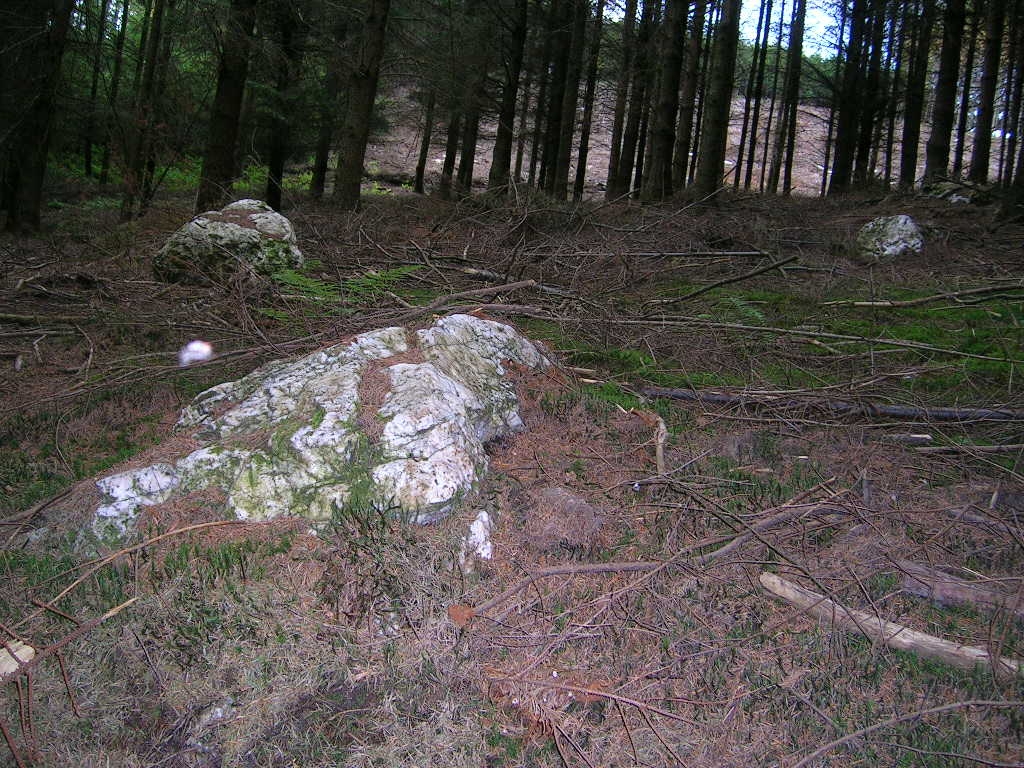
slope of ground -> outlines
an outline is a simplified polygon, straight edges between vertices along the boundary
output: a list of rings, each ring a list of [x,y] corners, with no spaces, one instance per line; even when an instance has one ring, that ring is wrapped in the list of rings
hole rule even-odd
[[[996,224],[989,210],[918,198],[774,199],[721,195],[709,206],[564,205],[538,197],[446,203],[396,194],[370,197],[358,214],[301,199],[290,212],[312,266],[304,273],[192,287],[153,282],[149,261],[162,239],[188,216],[187,200],[165,200],[144,220],[124,227],[88,201],[53,213],[46,238],[1,240],[0,413],[0,623],[9,636],[55,651],[34,668],[32,687],[7,685],[0,713],[22,764],[99,766],[564,765],[899,765],[1018,764],[1024,754],[1023,684],[989,663],[966,670],[829,625],[766,592],[761,575],[774,574],[849,608],[1000,657],[1021,658],[1023,439],[1019,375],[1024,352],[1021,228]],[[212,496],[153,510],[142,547],[93,562],[70,546],[90,504],[93,475],[158,455],[180,407],[196,392],[277,357],[309,351],[351,333],[455,310],[478,310],[546,341],[565,363],[560,375],[521,382],[528,433],[492,448],[492,478],[461,514],[433,527],[413,528],[369,510],[343,509],[319,537],[294,520],[252,526],[222,521],[222,501]],[[870,217],[910,212],[926,227],[923,254],[883,268],[852,259],[853,235]],[[996,599],[939,603],[913,582],[909,562],[990,588]],[[460,540],[480,507],[495,515],[495,558],[469,569],[459,566]],[[564,487],[594,505],[588,524],[557,527],[541,491]],[[187,370],[175,367],[174,352],[194,336],[214,342],[220,357]],[[882,405],[907,408],[898,419],[879,414]]]

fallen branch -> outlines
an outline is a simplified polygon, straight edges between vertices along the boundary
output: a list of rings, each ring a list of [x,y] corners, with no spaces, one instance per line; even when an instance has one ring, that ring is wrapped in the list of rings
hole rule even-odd
[[[473,289],[443,296],[438,298],[426,305],[409,310],[401,315],[402,320],[433,312],[459,299],[481,296],[489,296],[503,292],[509,292],[520,289],[536,287],[537,283],[533,280],[525,280],[497,286],[490,286],[485,288]]]
[[[984,453],[991,454],[1016,453],[1024,451],[1024,443],[1001,445],[970,445],[966,444],[960,445],[928,446],[915,448],[915,452],[929,454],[980,454]]]
[[[964,296],[974,296],[989,293],[995,293],[1006,290],[1024,289],[1024,284],[1017,286],[1009,286],[1005,285],[984,287],[951,292],[907,300],[840,300],[824,302],[822,306],[842,306],[880,308],[904,308],[913,307],[948,299],[958,299]]]
[[[721,322],[685,317],[681,318],[643,319],[623,319],[614,321],[619,325],[667,328],[671,327],[688,328],[696,327],[757,332],[808,338],[827,339],[918,350],[956,357],[985,360],[1003,363],[1024,364],[1024,360],[1013,358],[1003,358],[966,352],[913,341],[867,337],[856,335],[804,330]]]
[[[74,324],[88,322],[96,319],[78,315],[41,315],[37,314],[27,315],[12,313],[0,313],[0,322],[8,322],[17,324],[28,325],[43,324],[51,322]]]
[[[772,573],[764,572],[758,577],[762,587],[775,596],[797,607],[814,617],[838,627],[856,631],[873,640],[897,649],[909,651],[964,669],[971,670],[978,666],[991,666],[998,676],[1016,676],[1024,667],[1024,661],[1002,657],[994,657],[981,647],[961,645],[885,620],[875,614],[849,609],[822,595],[787,581]]]
[[[685,400],[702,403],[783,408],[792,408],[816,406],[840,415],[852,415],[908,419],[919,421],[1024,421],[1024,410],[959,407],[916,407],[867,402],[824,399],[807,399],[785,398],[751,392],[735,394],[697,390],[686,388],[645,387],[638,389],[643,396]],[[918,450],[931,451],[931,447]]]
[[[990,587],[979,581],[971,581],[947,574],[913,561],[899,560],[896,565],[903,575],[901,586],[907,592],[944,605],[954,604],[967,605],[992,611],[1005,610],[1024,619],[1024,606],[1016,596]]]
[[[798,257],[794,255],[780,261],[773,261],[768,264],[738,276],[723,279],[704,286],[679,297],[663,299],[655,299],[644,302],[643,307],[664,306],[679,303],[696,297],[722,286],[739,282],[759,275],[795,261]]]

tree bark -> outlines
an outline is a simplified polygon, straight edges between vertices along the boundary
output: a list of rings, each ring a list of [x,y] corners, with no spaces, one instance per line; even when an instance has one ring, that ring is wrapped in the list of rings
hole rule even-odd
[[[582,199],[586,180],[587,164],[589,152],[589,143],[591,134],[598,69],[605,0],[599,0],[595,13],[594,28],[591,39],[591,45],[588,60],[586,83],[584,97],[583,114],[581,120],[581,132],[573,193],[574,202]]]
[[[1006,4],[1006,0],[989,0],[986,19],[986,36],[982,60],[982,72],[979,83],[978,106],[969,180],[976,183],[984,183],[988,181],[993,121],[995,113],[995,106]]]
[[[885,620],[875,613],[850,609],[822,595],[787,581],[771,573],[763,572],[759,578],[762,587],[774,595],[794,605],[810,615],[838,627],[857,632],[875,641],[896,649],[914,652],[924,657],[933,658],[961,669],[972,670],[976,667],[992,667],[998,677],[1015,676],[1024,668],[1024,661],[991,655],[985,648],[961,645]]]
[[[832,173],[829,186],[829,195],[848,191],[851,185],[863,93],[864,36],[866,26],[867,0],[853,0],[850,19],[850,39],[844,64],[842,85],[840,91]]]
[[[366,146],[368,142],[381,62],[386,42],[386,32],[391,0],[370,0],[368,12],[364,21],[354,66],[349,79],[348,96],[348,107],[341,128],[333,200],[342,207],[352,209],[358,207]]]
[[[944,14],[943,35],[932,114],[932,128],[926,147],[925,182],[946,176],[948,172],[951,139],[954,121],[954,112],[961,48],[966,15],[965,0],[947,0]]]
[[[122,0],[120,23],[115,45],[113,69],[109,93],[107,113],[104,122],[104,130],[102,140],[101,166],[99,176],[99,185],[106,185],[109,180],[113,127],[118,124],[118,96],[123,68],[123,55],[129,16],[130,0]]]
[[[18,76],[24,79],[14,88],[18,94],[24,94],[24,104],[12,104],[13,119],[3,130],[9,130],[3,196],[7,211],[6,230],[17,232],[38,231],[41,223],[42,194],[49,151],[50,134],[62,60],[69,31],[74,0],[54,0],[50,3],[34,4],[18,16],[18,28],[9,27],[4,36],[5,42],[22,43],[28,32],[38,35],[30,48],[22,47],[17,60],[25,66]]]
[[[217,87],[211,111],[209,134],[203,161],[195,207],[197,213],[222,206],[230,193],[235,171],[235,154],[242,103],[246,84],[252,35],[255,22],[256,0],[231,0],[218,73]]]
[[[911,188],[916,183],[921,125],[924,102],[924,94],[931,43],[931,35],[935,11],[935,0],[923,0],[918,32],[907,78],[907,92],[904,113],[899,183],[902,188]]]
[[[773,0],[766,0],[765,7],[766,20],[762,41],[757,51],[756,76],[754,87],[755,98],[749,131],[746,165],[743,185],[746,190],[751,188],[754,163],[756,155],[760,114],[764,93],[764,85],[771,20]]]
[[[679,189],[686,185],[690,164],[695,118],[697,89],[700,81],[704,31],[708,0],[696,0],[686,49],[679,103],[679,117],[677,121],[675,141],[673,152],[673,189]]]
[[[961,179],[966,140],[967,127],[971,101],[971,86],[973,75],[977,41],[981,18],[978,9],[972,9],[971,27],[968,39],[968,46],[964,66],[964,75],[961,92],[959,115],[957,122],[957,138],[951,175],[956,179]]]
[[[502,90],[502,100],[499,108],[497,129],[488,181],[488,189],[495,191],[508,189],[512,160],[512,153],[517,100],[528,30],[528,0],[515,0],[515,12],[511,22],[504,64],[505,74]]]
[[[343,14],[338,13],[333,24],[331,36],[332,48],[327,57],[326,70],[319,108],[319,121],[312,176],[310,184],[310,194],[317,199],[321,199],[325,191],[331,147],[336,127],[336,112],[342,107],[339,103],[344,79],[344,69],[342,54],[348,30],[348,24]]]
[[[636,23],[637,0],[627,0],[623,21],[622,56],[618,79],[613,119],[610,154],[606,183],[606,199],[610,200],[618,198],[622,193],[618,191],[618,171],[621,155],[623,134],[629,90],[631,81],[632,62],[634,55],[634,30]]]
[[[634,168],[637,161],[637,149],[640,137],[641,126],[648,97],[648,68],[649,60],[648,51],[657,0],[644,0],[635,53],[632,64],[630,96],[618,168],[618,173],[614,189],[613,199],[631,192]]]
[[[666,0],[665,18],[662,28],[658,99],[651,131],[651,145],[650,162],[645,170],[641,197],[646,201],[660,201],[672,196],[673,190],[672,167],[672,154],[675,146],[676,122],[679,105],[680,83],[684,53],[687,4],[686,0]]]
[[[96,41],[93,56],[89,98],[83,140],[83,157],[84,173],[87,179],[93,177],[93,153],[95,138],[95,129],[98,95],[98,91],[106,31],[106,25],[109,8],[109,0],[101,0],[97,25]]]
[[[414,191],[421,195],[425,193],[424,178],[433,133],[434,115],[436,100],[436,91],[432,88],[426,96],[424,107],[424,122],[415,174]]]
[[[572,27],[570,48],[567,60],[565,83],[561,108],[560,127],[551,188],[553,196],[560,201],[566,199],[568,191],[568,183],[576,121],[576,115],[586,38],[586,31],[590,8],[589,0],[572,0],[570,6],[572,17]]]
[[[751,62],[744,95],[744,110],[736,163],[736,171],[733,182],[734,189],[739,189],[742,171],[748,140],[751,136],[750,125],[751,114],[754,102],[759,102],[761,94],[757,86],[758,64],[764,34],[770,25],[770,14],[771,4],[770,0],[760,5],[756,31],[752,52]],[[756,125],[752,132],[756,133]]]
[[[276,65],[278,69],[275,87],[274,105],[268,153],[268,167],[265,197],[267,203],[277,212],[282,208],[282,184],[285,167],[291,148],[291,117],[292,112],[291,95],[292,86],[300,64],[302,36],[299,26],[303,10],[290,0],[278,0],[274,7],[275,25],[279,35]]]
[[[715,36],[713,59],[705,119],[702,129],[695,185],[698,197],[705,197],[712,194],[720,188],[724,170],[725,151],[728,137],[733,80],[738,43],[741,0],[723,0],[722,13]]]

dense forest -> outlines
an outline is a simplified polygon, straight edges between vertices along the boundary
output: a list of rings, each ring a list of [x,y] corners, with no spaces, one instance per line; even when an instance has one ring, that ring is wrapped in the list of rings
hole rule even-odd
[[[557,199],[581,198],[596,102],[604,98],[611,117],[611,146],[603,192],[609,200],[631,195],[645,201],[661,200],[687,187],[699,198],[727,185],[788,195],[795,155],[812,150],[820,161],[822,195],[871,184],[906,187],[948,178],[1018,190],[1024,182],[1024,153],[1018,141],[1024,80],[1024,19],[1019,0],[848,0],[816,14],[810,30],[806,0],[764,0],[760,8],[741,8],[741,0],[487,0],[18,0],[6,3],[0,21],[3,66],[0,84],[0,181],[8,231],[38,229],[47,167],[121,189],[124,221],[144,213],[167,174],[194,168],[198,211],[217,205],[229,195],[234,180],[258,167],[266,174],[265,199],[280,209],[285,168],[305,167],[312,196],[330,195],[339,207],[357,206],[368,138],[382,126],[388,104],[414,105],[422,147],[413,187],[447,197],[466,194],[485,180],[472,178],[483,125],[493,136],[487,190],[500,191],[525,183]],[[445,144],[439,178],[424,180],[431,141]],[[803,117],[822,123],[812,148],[796,128]],[[727,142],[730,129],[739,132],[738,149]],[[804,48],[813,30],[813,56]]]

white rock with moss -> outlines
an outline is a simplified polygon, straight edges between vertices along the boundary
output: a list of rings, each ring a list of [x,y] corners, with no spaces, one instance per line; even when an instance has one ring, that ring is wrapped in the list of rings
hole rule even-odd
[[[423,524],[443,517],[482,480],[487,468],[486,442],[524,429],[508,363],[539,371],[551,365],[536,346],[507,325],[466,315],[453,315],[413,334],[400,327],[379,329],[296,360],[271,362],[238,381],[223,383],[200,394],[182,412],[178,426],[205,444],[180,460],[115,475],[98,481],[106,503],[96,512],[96,533],[119,535],[129,532],[141,507],[211,487],[224,491],[230,512],[239,518],[256,520],[295,514],[319,523],[328,520],[336,506],[350,504],[385,506]],[[370,385],[362,379],[370,365],[386,374]],[[383,385],[386,391],[369,398],[362,393]]]
[[[862,227],[857,236],[857,254],[860,262],[890,264],[900,258],[919,253],[924,245],[923,234],[914,220],[909,215],[900,215],[877,218]]]
[[[208,211],[195,217],[172,235],[154,257],[154,273],[159,279],[171,281],[193,281],[200,277],[221,278],[240,269],[251,269],[261,274],[271,274],[285,269],[301,267],[305,263],[289,220],[262,201],[245,199],[232,203],[219,211]]]

